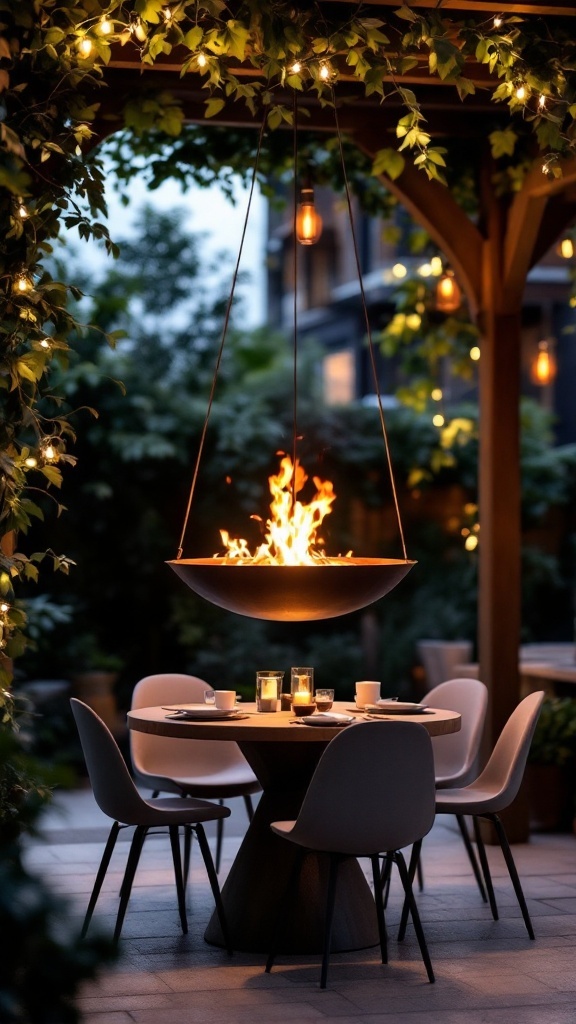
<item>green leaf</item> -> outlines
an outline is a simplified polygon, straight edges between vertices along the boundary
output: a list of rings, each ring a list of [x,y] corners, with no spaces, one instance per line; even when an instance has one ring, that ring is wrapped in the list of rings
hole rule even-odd
[[[496,130],[490,133],[488,137],[491,145],[492,156],[496,159],[503,156],[511,156],[513,155],[518,136],[510,127],[503,130]]]
[[[197,50],[201,43],[204,35],[202,28],[197,25],[185,33],[183,40],[184,45],[193,51]]]
[[[212,98],[205,102],[205,117],[210,118],[215,116],[225,107],[225,101],[222,99],[216,98]]]
[[[408,21],[413,22],[417,21],[417,16],[413,10],[407,5],[402,5],[400,8],[396,9],[395,14],[399,17],[403,19]]]
[[[396,180],[405,168],[405,159],[395,148],[385,148],[378,151],[375,155],[372,167],[371,173],[376,176],[384,174],[392,180]]]

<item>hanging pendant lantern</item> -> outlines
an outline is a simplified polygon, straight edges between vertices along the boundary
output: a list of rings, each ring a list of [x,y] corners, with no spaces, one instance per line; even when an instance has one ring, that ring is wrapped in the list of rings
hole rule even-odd
[[[315,244],[320,238],[322,231],[322,219],[315,206],[314,197],[314,192],[312,187],[303,187],[300,192],[300,200],[298,206],[296,217],[296,236],[299,243],[307,246]]]
[[[550,385],[556,377],[557,369],[556,360],[552,350],[549,340],[541,340],[538,344],[538,348],[537,353],[531,368],[531,379],[534,384],[543,387]]]
[[[303,502],[301,492],[308,478],[297,458],[298,352],[297,307],[297,245],[293,246],[294,272],[293,456],[284,456],[278,474],[269,478],[273,497],[265,541],[252,553],[244,539],[232,540],[226,530],[220,530],[226,553],[209,558],[183,559],[183,545],[196,484],[226,335],[258,167],[265,124],[261,127],[241,243],[233,278],[216,365],[177,556],[168,563],[180,578],[196,593],[217,606],[245,616],[274,621],[304,621],[331,618],[359,610],[387,594],[409,571],[415,563],[407,557],[379,386],[376,361],[368,316],[337,111],[334,103],[334,109],[352,238],[369,346],[369,353],[403,558],[361,558],[349,554],[332,557],[319,548],[318,528],[336,496],[330,482],[314,479],[317,491],[309,502]],[[301,244],[310,245],[319,238],[322,220],[313,207],[313,189],[303,188],[298,205],[294,190],[293,233]],[[297,175],[297,98],[294,92],[294,181]]]
[[[445,313],[452,313],[458,310],[462,301],[462,293],[460,288],[451,269],[447,269],[440,277],[437,284],[435,294],[435,305],[437,311]]]

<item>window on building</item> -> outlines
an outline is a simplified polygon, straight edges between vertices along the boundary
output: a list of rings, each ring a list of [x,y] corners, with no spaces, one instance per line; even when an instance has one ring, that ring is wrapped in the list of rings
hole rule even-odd
[[[356,396],[356,381],[354,353],[352,349],[345,349],[326,355],[323,360],[323,389],[325,402],[329,405],[337,405],[350,403]]]

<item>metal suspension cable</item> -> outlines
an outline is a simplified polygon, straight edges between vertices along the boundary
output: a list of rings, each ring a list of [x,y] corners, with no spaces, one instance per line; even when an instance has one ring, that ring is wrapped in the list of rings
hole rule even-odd
[[[176,557],[178,561],[182,557],[184,540],[187,528],[194,495],[210,417],[216,389],[217,380],[222,358],[238,276],[250,211],[254,192],[266,123],[265,113],[260,129],[246,211],[238,254],[232,278],[231,289],[226,308],[221,338],[204,421],[190,490],[181,534]]]
[[[404,560],[407,560],[407,553],[399,506],[386,424],[384,414],[378,377],[374,347],[368,312],[353,216],[350,189],[345,164],[342,137],[340,128],[334,89],[332,85],[331,89],[336,129],[343,176],[346,200],[350,224],[353,248],[368,342],[370,361],[386,455],[396,516]]]

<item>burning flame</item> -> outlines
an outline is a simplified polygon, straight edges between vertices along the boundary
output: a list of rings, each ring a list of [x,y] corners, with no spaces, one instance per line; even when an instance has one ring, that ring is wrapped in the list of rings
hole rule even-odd
[[[294,494],[299,494],[309,478],[297,459],[294,465],[289,455],[281,458],[280,471],[268,478],[272,500],[270,507],[271,515],[266,522],[267,533],[264,541],[252,555],[247,540],[231,538],[226,530],[220,531],[226,552],[222,560],[228,564],[311,565],[328,563],[332,560],[315,546],[325,543],[318,535],[318,531],[325,516],[330,513],[335,497],[332,482],[313,477],[316,492],[308,504],[297,499],[293,501],[293,477],[295,473]],[[258,515],[250,518],[259,519]]]

